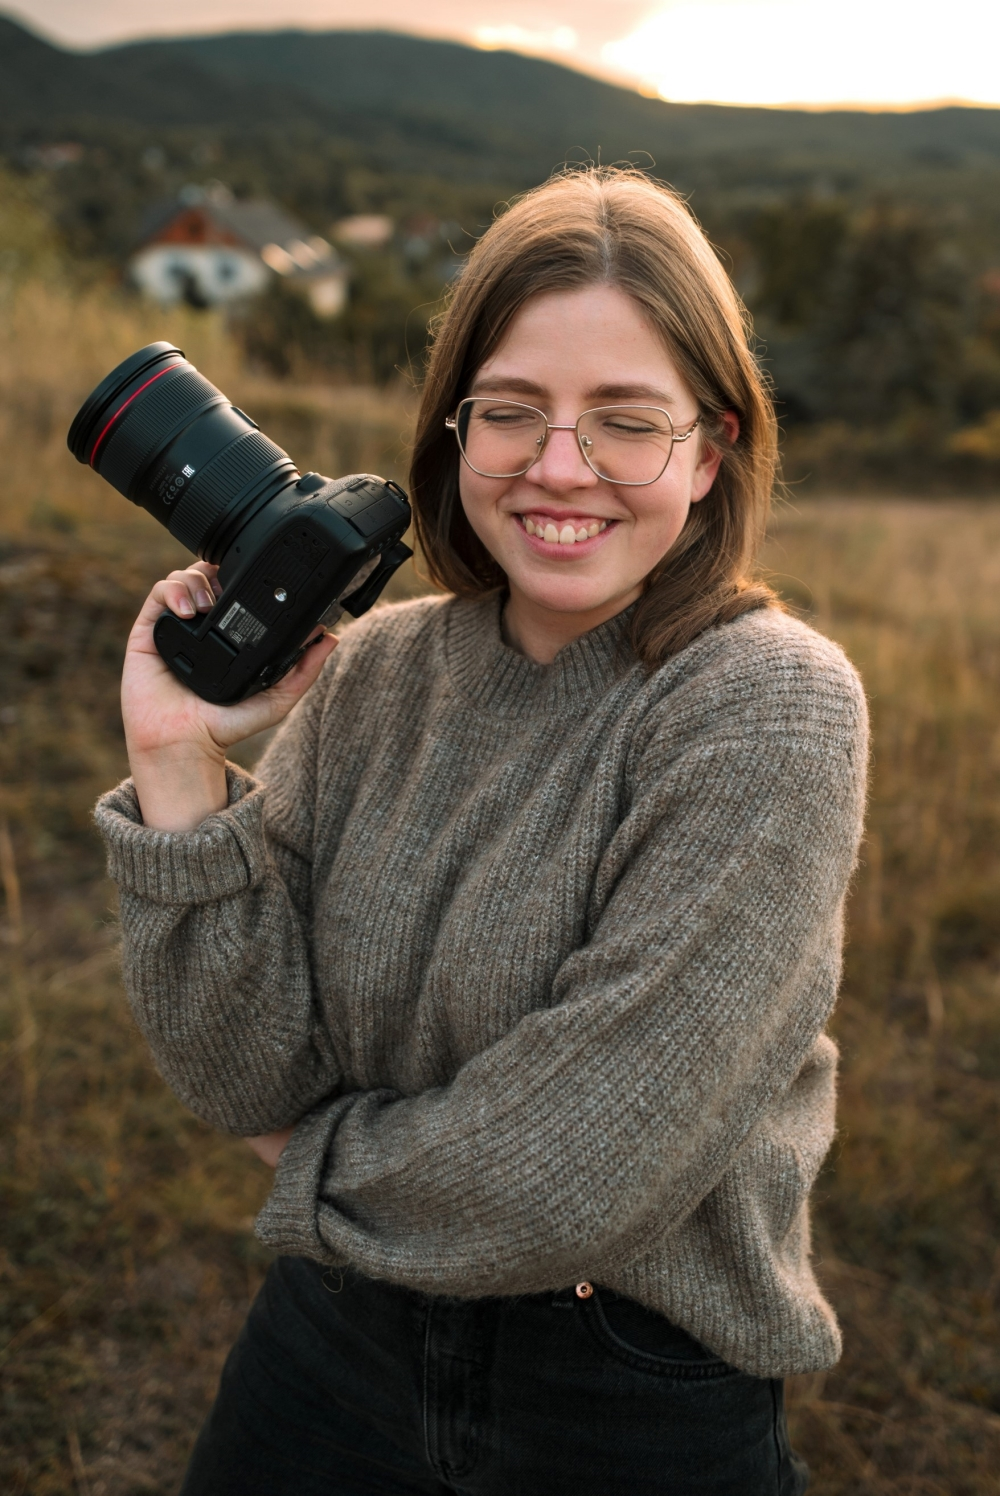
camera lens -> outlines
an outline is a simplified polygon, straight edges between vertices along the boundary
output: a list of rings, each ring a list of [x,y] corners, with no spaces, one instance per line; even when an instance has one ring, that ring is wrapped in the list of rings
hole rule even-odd
[[[219,562],[238,531],[279,492],[300,476],[291,458],[192,366],[177,347],[162,341],[146,346],[120,364],[90,395],[73,420],[67,446],[80,463],[88,464],[130,501],[146,509],[185,546],[210,562]]]

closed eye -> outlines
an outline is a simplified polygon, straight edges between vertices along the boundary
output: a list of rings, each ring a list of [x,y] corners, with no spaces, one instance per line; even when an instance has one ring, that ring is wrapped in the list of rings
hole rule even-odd
[[[495,428],[514,429],[527,425],[538,424],[541,418],[537,412],[518,405],[506,404],[498,404],[494,406],[477,407],[472,411],[471,422],[486,424]]]
[[[601,429],[610,435],[621,438],[660,436],[667,436],[671,434],[663,425],[645,420],[634,419],[617,416],[603,419]]]

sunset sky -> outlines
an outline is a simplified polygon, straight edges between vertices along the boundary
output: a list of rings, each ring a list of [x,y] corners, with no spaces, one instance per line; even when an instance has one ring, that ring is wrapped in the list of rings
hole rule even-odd
[[[64,44],[89,47],[138,37],[240,29],[382,27],[535,53],[679,101],[714,101],[727,103],[904,105],[952,100],[1000,105],[1000,6],[987,0],[953,0],[945,7],[923,0],[719,0],[399,0],[163,0],[156,6],[131,0],[21,0],[4,8],[34,28]]]

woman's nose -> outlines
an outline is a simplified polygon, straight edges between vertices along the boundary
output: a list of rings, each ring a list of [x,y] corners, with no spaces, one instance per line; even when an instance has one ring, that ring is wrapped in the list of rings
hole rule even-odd
[[[595,485],[599,480],[584,459],[574,430],[551,430],[540,458],[528,471],[524,477],[551,492],[567,492]]]

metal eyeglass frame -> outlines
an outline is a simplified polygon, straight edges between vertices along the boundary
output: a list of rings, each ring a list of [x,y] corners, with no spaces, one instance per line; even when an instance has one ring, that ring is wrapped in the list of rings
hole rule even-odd
[[[459,414],[464,406],[487,400],[497,400],[492,396],[464,398],[456,408],[455,414],[445,418],[445,428],[455,432],[461,456],[474,473],[491,478],[511,478],[523,475],[540,459],[545,449],[551,431],[574,431],[584,460],[597,477],[618,486],[646,486],[659,480],[669,464],[674,444],[687,441],[704,419],[700,414],[686,431],[677,434],[670,413],[660,407],[638,403],[610,405],[590,408],[582,413],[573,425],[551,424],[542,411],[523,402],[504,400],[496,402],[532,412],[541,418],[545,425],[544,435],[538,439],[538,450],[529,463],[513,473],[489,473],[475,467],[466,454],[458,428]],[[587,416],[597,411],[626,409],[655,411],[666,419],[671,431],[671,443],[662,467],[655,477],[647,480],[618,480],[609,478],[595,467],[587,451],[585,443],[593,444],[590,438],[579,431],[580,422]]]

